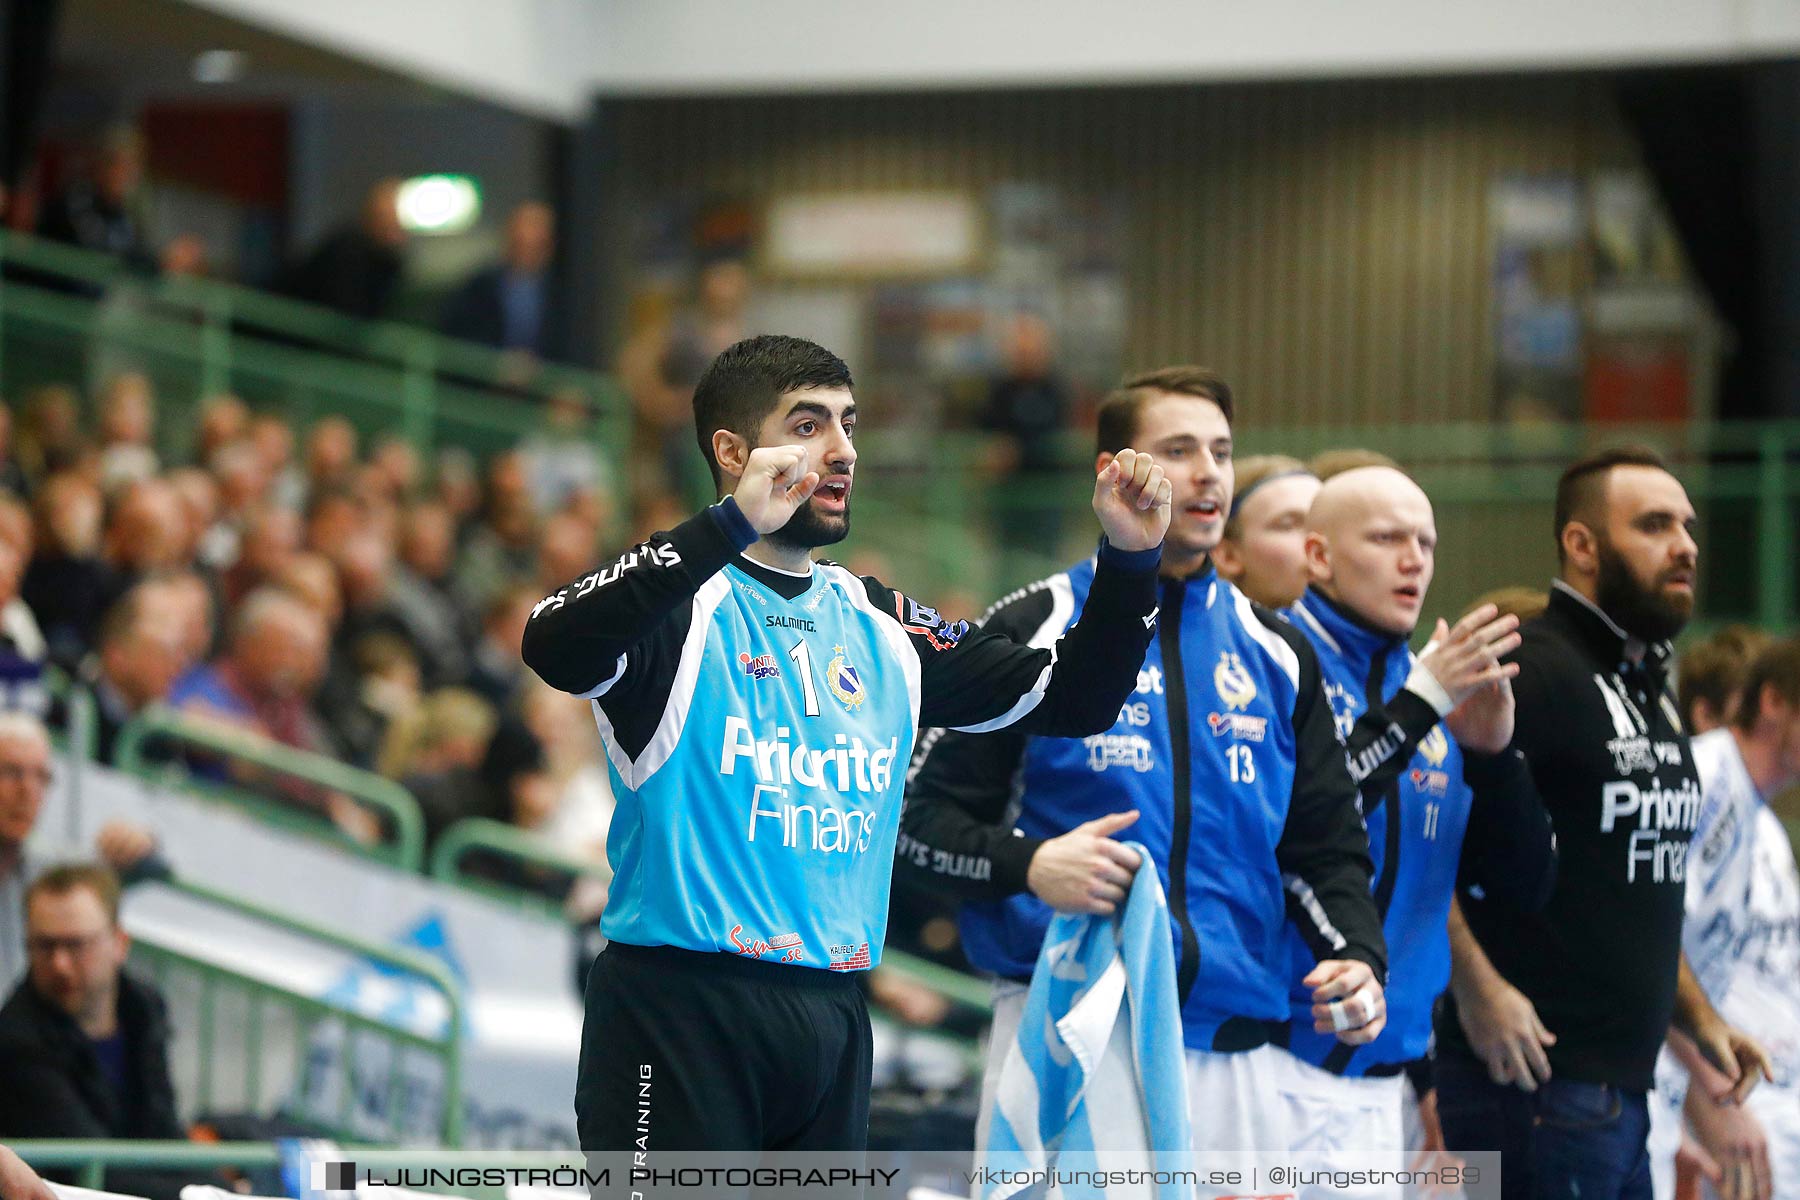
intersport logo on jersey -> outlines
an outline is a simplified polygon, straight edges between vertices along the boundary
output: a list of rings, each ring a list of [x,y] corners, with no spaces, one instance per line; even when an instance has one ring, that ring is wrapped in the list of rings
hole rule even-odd
[[[891,790],[893,765],[898,752],[898,738],[892,738],[885,747],[870,748],[860,737],[837,734],[832,745],[819,750],[791,737],[789,726],[777,727],[773,741],[757,738],[746,720],[730,715],[725,723],[719,769],[721,776],[736,776],[741,768],[754,777],[746,829],[747,841],[778,840],[784,846],[826,853],[866,852],[877,820],[875,811],[804,801],[819,792],[884,797]]]

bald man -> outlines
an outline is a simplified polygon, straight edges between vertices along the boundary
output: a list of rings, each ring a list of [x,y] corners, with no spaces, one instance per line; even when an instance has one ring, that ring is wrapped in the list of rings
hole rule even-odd
[[[1430,500],[1398,469],[1370,465],[1335,475],[1322,484],[1305,519],[1305,553],[1310,585],[1288,614],[1315,647],[1337,728],[1352,744],[1404,741],[1385,770],[1364,774],[1359,783],[1374,869],[1372,891],[1389,949],[1388,1021],[1379,1037],[1359,1047],[1315,1031],[1316,1011],[1307,979],[1314,962],[1297,934],[1290,934],[1293,1077],[1284,1086],[1286,1104],[1309,1114],[1304,1124],[1334,1150],[1395,1153],[1408,1146],[1402,1132],[1408,1085],[1421,1097],[1427,1090],[1433,1002],[1449,979],[1448,911],[1458,881],[1531,911],[1546,903],[1555,877],[1550,827],[1521,755],[1510,749],[1514,704],[1509,681],[1517,668],[1498,659],[1518,646],[1517,619],[1484,605],[1450,629],[1440,620],[1432,645],[1419,657],[1407,648],[1434,574],[1437,535]],[[1415,706],[1418,694],[1434,697],[1444,721],[1414,738],[1396,713]],[[1438,679],[1457,679],[1461,703],[1431,686]]]

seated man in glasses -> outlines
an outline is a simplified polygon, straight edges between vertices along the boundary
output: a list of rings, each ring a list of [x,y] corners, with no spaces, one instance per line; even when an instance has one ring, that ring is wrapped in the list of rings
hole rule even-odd
[[[131,941],[118,925],[119,882],[110,870],[96,865],[64,865],[44,871],[25,891],[27,974],[0,1011],[0,1109],[0,1136],[11,1138],[183,1139],[168,1064],[169,1026],[165,1002],[154,988],[123,972]],[[181,1182],[159,1172],[109,1171],[106,1185],[121,1192],[153,1198],[177,1194]]]

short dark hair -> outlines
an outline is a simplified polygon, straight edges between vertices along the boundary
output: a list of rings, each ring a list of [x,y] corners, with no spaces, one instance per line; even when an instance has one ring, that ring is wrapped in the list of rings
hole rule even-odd
[[[1164,393],[1196,397],[1216,403],[1229,423],[1235,419],[1231,386],[1216,372],[1200,366],[1176,365],[1141,373],[1127,378],[1104,398],[1097,412],[1096,453],[1116,453],[1130,446],[1136,437],[1139,417],[1144,404],[1154,395]]]
[[[1722,722],[1731,718],[1751,660],[1770,640],[1767,634],[1751,626],[1735,623],[1722,626],[1707,637],[1687,646],[1680,655],[1677,672],[1677,706],[1684,724],[1691,730],[1696,706],[1703,700]]]
[[[1791,637],[1769,643],[1753,656],[1746,668],[1733,720],[1740,729],[1747,731],[1752,729],[1761,713],[1762,693],[1770,686],[1791,706],[1800,707],[1800,639]]]
[[[53,867],[37,877],[26,889],[24,900],[27,913],[33,899],[40,894],[63,895],[82,888],[92,891],[101,904],[111,925],[117,926],[121,888],[117,875],[105,866],[89,863],[70,863]]]
[[[1559,563],[1565,558],[1561,535],[1567,525],[1576,520],[1588,521],[1604,500],[1606,486],[1613,468],[1624,466],[1647,466],[1667,472],[1668,466],[1660,454],[1645,445],[1628,445],[1603,449],[1579,459],[1563,472],[1556,489],[1553,530]]]
[[[794,391],[853,387],[851,372],[841,359],[813,342],[791,336],[763,335],[741,340],[722,351],[705,370],[694,389],[693,404],[697,440],[717,487],[723,477],[712,446],[713,433],[722,428],[750,439],[781,396]]]

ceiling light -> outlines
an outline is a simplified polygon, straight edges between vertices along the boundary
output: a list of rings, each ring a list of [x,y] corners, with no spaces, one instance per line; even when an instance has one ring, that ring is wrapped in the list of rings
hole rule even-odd
[[[410,232],[431,235],[459,233],[472,227],[479,217],[481,209],[480,189],[472,178],[462,175],[436,174],[411,178],[401,184],[398,196],[398,213],[401,225]]]
[[[205,84],[228,84],[240,80],[247,71],[249,56],[246,52],[226,49],[215,49],[202,52],[195,56],[192,66],[192,76],[198,82]]]

